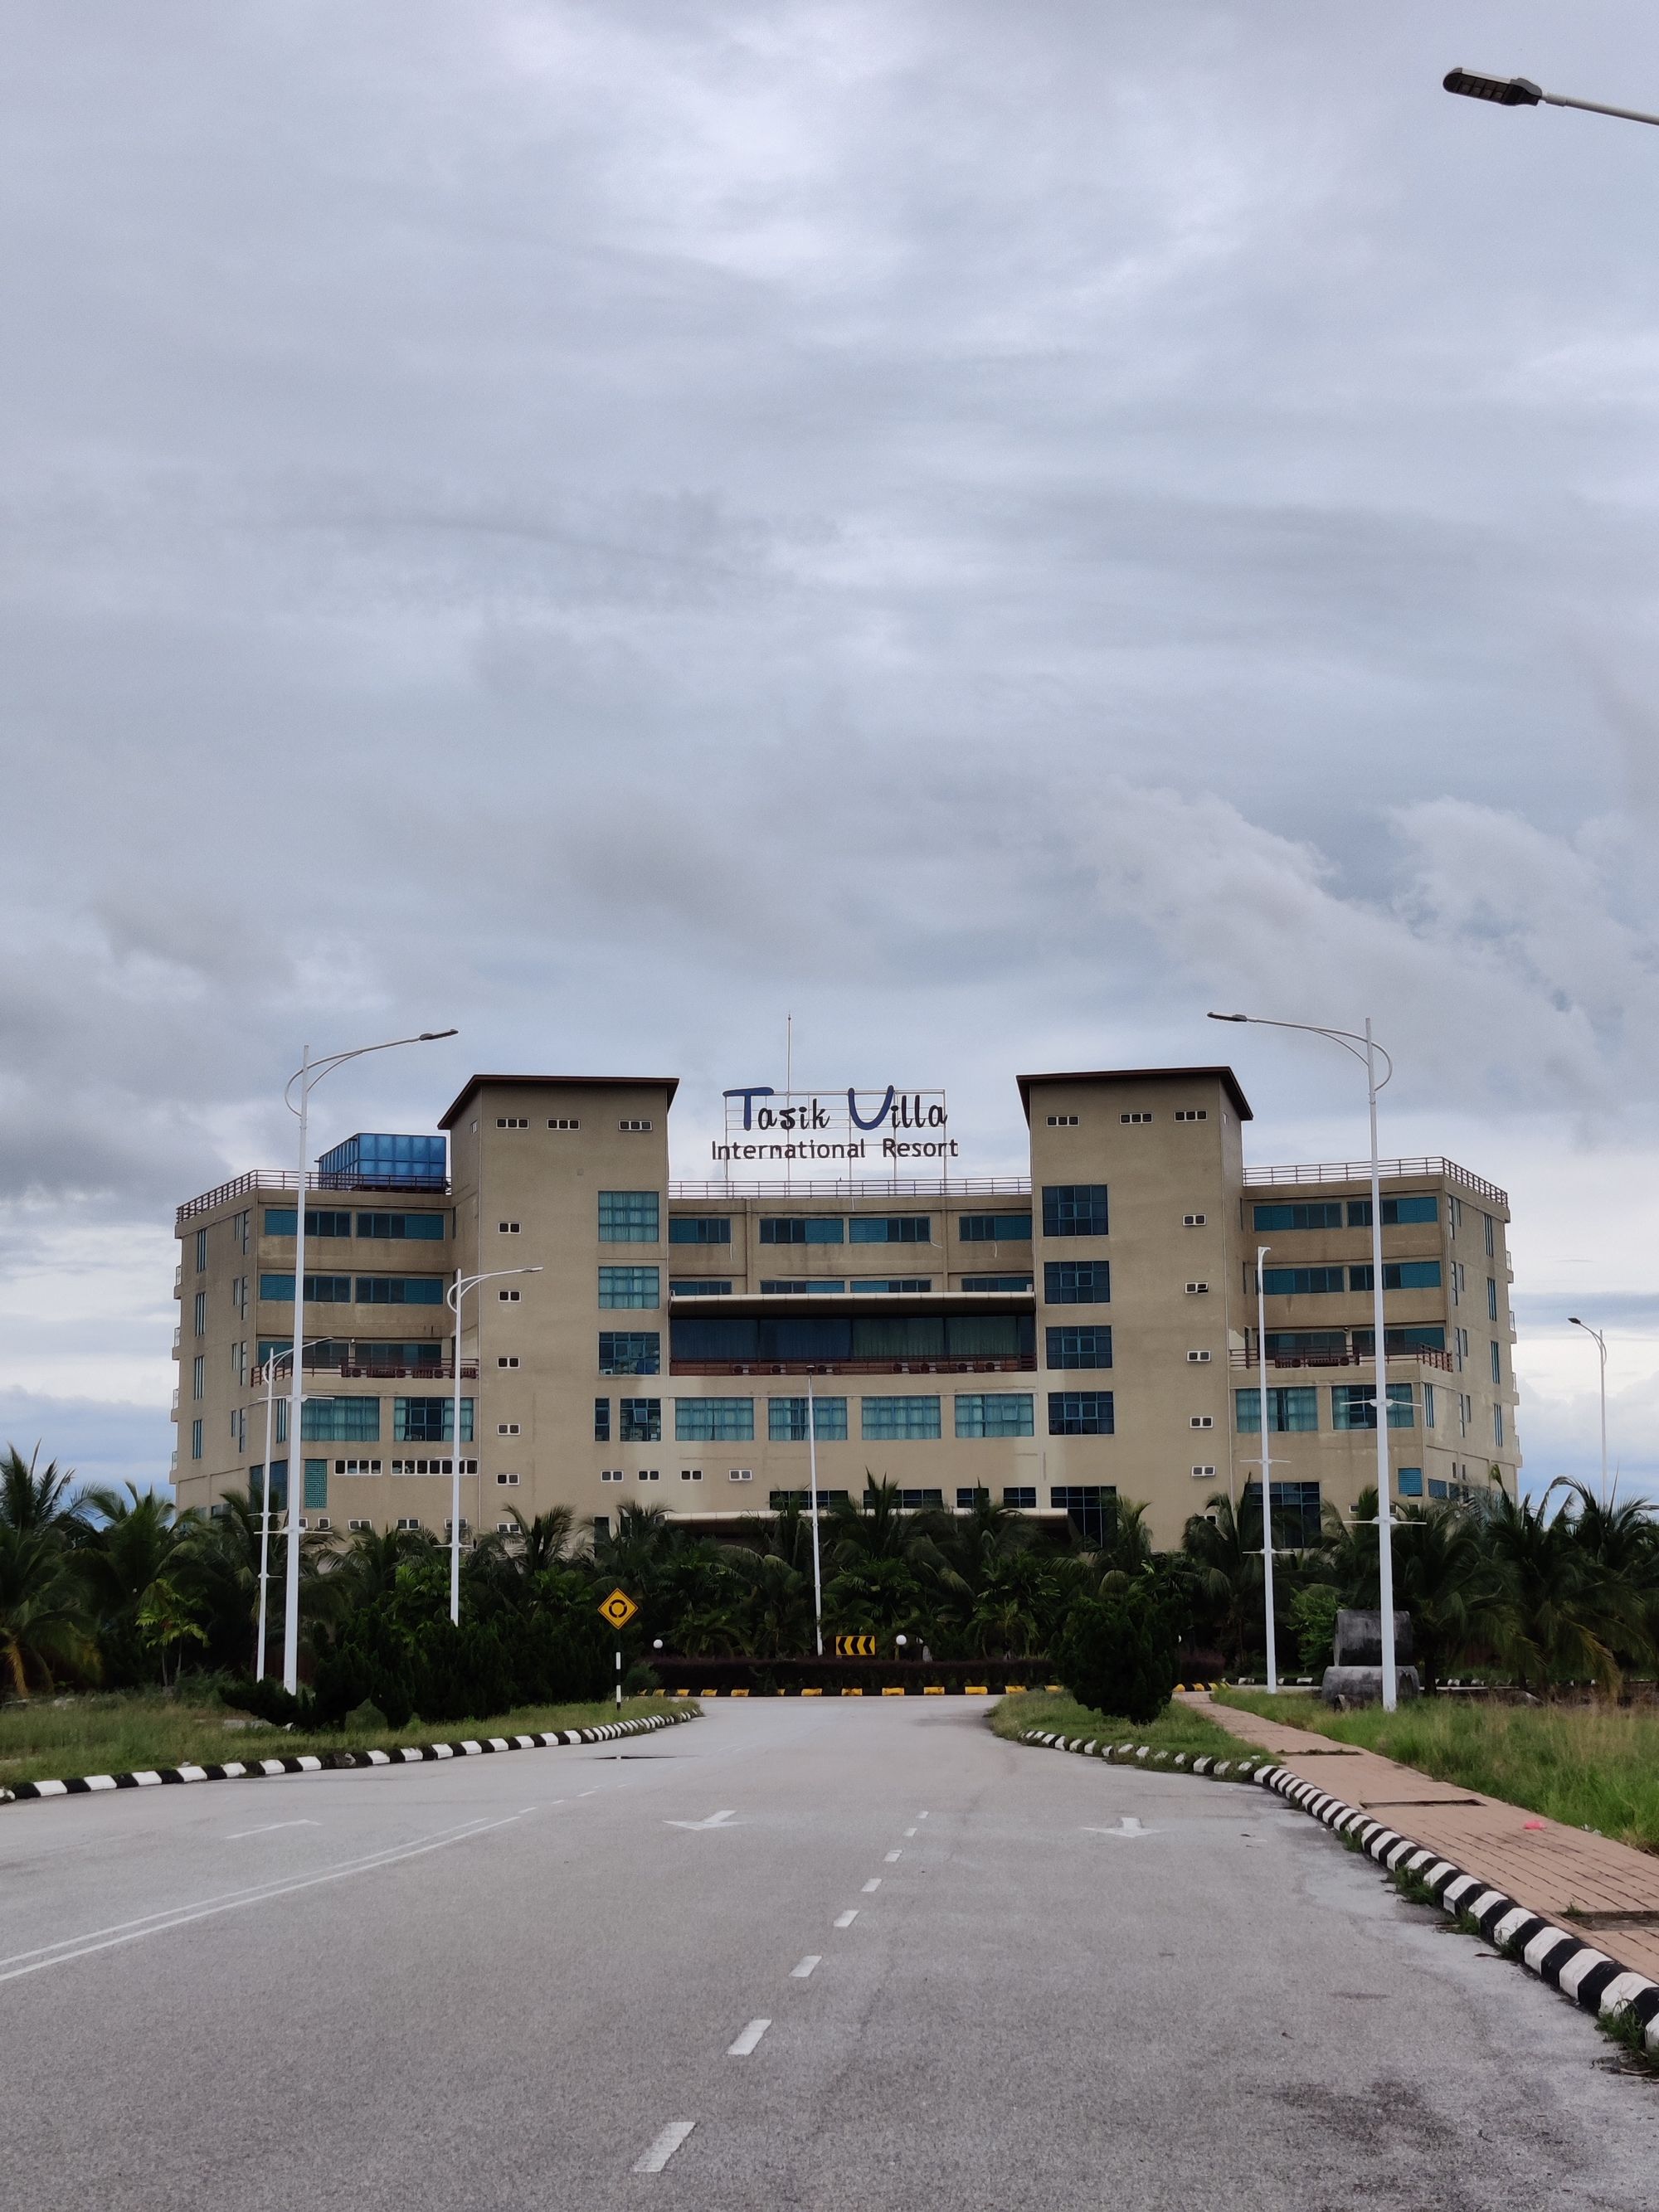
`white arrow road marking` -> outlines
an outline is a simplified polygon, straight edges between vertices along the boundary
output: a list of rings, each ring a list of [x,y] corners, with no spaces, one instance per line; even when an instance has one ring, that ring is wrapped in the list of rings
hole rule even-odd
[[[733,1810],[730,1808],[716,1812],[702,1820],[670,1820],[665,1824],[684,1829],[695,1830],[707,1830],[723,1826],[732,1821],[734,1815]]]
[[[733,2057],[745,2057],[752,2054],[771,2024],[769,2018],[757,2018],[750,2021],[728,2049],[726,2055]]]
[[[1109,1828],[1090,1827],[1083,1832],[1128,1839],[1138,1838],[1157,1833],[1156,1830],[1145,1828],[1135,1816],[1124,1814],[1117,1825]]]
[[[231,1832],[226,1840],[237,1840],[279,1830],[303,1826],[318,1826],[318,1822],[309,1818],[264,1825],[248,1831]]]
[[[694,2121],[674,2121],[665,2125],[645,2152],[635,2162],[631,2170],[635,2173],[654,2173],[660,2172],[696,2127]]]

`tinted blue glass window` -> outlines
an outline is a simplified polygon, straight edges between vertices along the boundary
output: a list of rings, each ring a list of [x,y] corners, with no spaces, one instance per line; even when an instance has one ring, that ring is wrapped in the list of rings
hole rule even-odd
[[[995,1214],[966,1214],[958,1218],[958,1236],[962,1242],[979,1242],[1030,1241],[1032,1236],[1033,1217],[1030,1212],[1019,1213]]]
[[[1441,1264],[1437,1260],[1384,1261],[1382,1283],[1385,1290],[1439,1288],[1442,1281]],[[1374,1276],[1371,1265],[1354,1265],[1348,1270],[1351,1291],[1369,1292],[1372,1289]]]
[[[878,1217],[854,1216],[849,1223],[849,1241],[855,1244],[890,1243],[927,1244],[931,1243],[931,1218],[927,1216]]]
[[[440,1277],[359,1276],[356,1279],[356,1297],[359,1304],[417,1304],[440,1305],[444,1302],[445,1278]]]
[[[1091,1237],[1108,1234],[1108,1193],[1106,1185],[1043,1186],[1042,1195],[1043,1234],[1047,1237]]]
[[[600,1332],[599,1339],[599,1372],[607,1375],[650,1375],[660,1372],[660,1334],[656,1331],[641,1332]]]
[[[307,1207],[306,1218],[307,1237],[349,1237],[352,1233],[350,1212]],[[264,1234],[275,1237],[294,1237],[296,1233],[297,1207],[265,1207],[264,1218]]]
[[[1321,1491],[1317,1481],[1291,1482],[1273,1481],[1271,1486],[1274,1543],[1300,1549],[1316,1546],[1321,1541]],[[1251,1509],[1253,1517],[1261,1512],[1261,1488],[1259,1480],[1245,1484],[1241,1509]],[[1261,1532],[1255,1532],[1258,1547]]]
[[[813,1216],[763,1217],[759,1224],[759,1243],[763,1245],[796,1245],[842,1243],[845,1235],[845,1224],[837,1217]]]
[[[380,1434],[380,1406],[378,1397],[356,1396],[306,1397],[302,1407],[302,1437],[304,1441],[379,1442]]]
[[[1046,1365],[1052,1369],[1108,1368],[1113,1364],[1110,1327],[1067,1327],[1049,1328],[1046,1333]]]
[[[631,1267],[601,1266],[598,1272],[598,1304],[601,1309],[627,1308],[655,1309],[660,1305],[659,1270],[655,1266]]]
[[[1036,1486],[1016,1486],[1005,1487],[1002,1493],[1002,1502],[1006,1506],[1019,1510],[1031,1510],[1036,1509],[1037,1500]]]
[[[446,1233],[447,1216],[437,1212],[360,1212],[356,1217],[356,1232],[359,1237],[422,1241],[441,1241]]]
[[[1346,1270],[1340,1266],[1298,1267],[1265,1267],[1262,1272],[1263,1288],[1269,1296],[1340,1293],[1346,1289]]]
[[[1063,1391],[1048,1393],[1048,1432],[1052,1435],[1111,1434],[1115,1430],[1114,1399],[1112,1392]]]
[[[1313,1432],[1317,1431],[1317,1390],[1310,1386],[1288,1388],[1270,1387],[1267,1392],[1269,1422],[1274,1432]],[[1260,1433],[1260,1390],[1236,1390],[1236,1426],[1241,1433]]]
[[[610,1399],[599,1396],[594,1400],[593,1437],[596,1442],[609,1442],[611,1438],[611,1415]]]
[[[303,1488],[303,1506],[307,1510],[326,1509],[328,1503],[328,1468],[326,1460],[307,1458],[304,1463]]]
[[[1381,1202],[1383,1225],[1436,1222],[1439,1219],[1437,1194],[1431,1194],[1385,1196]],[[1369,1227],[1371,1223],[1371,1203],[1369,1198],[1350,1200],[1346,1207],[1349,1227]]]
[[[1302,1203],[1263,1203],[1254,1206],[1254,1228],[1257,1231],[1273,1231],[1337,1229],[1343,1225],[1343,1208],[1340,1201]]]
[[[435,1443],[453,1441],[453,1399],[447,1395],[441,1396],[400,1396],[394,1399],[393,1440],[401,1443]],[[463,1397],[461,1407],[462,1442],[474,1441],[473,1399]]]
[[[1032,1393],[998,1393],[957,1394],[955,1398],[955,1433],[958,1438],[1030,1437],[1034,1434],[1034,1403]]]
[[[1104,1537],[1109,1500],[1115,1498],[1115,1486],[1060,1486],[1050,1488],[1051,1507],[1066,1511],[1073,1525],[1086,1540],[1098,1542]]]
[[[675,1398],[675,1440],[686,1442],[752,1441],[754,1435],[754,1408],[752,1398]]]
[[[675,1243],[730,1245],[732,1240],[732,1222],[727,1217],[700,1217],[671,1215],[669,1220],[669,1243]]]
[[[1046,1303],[1090,1304],[1110,1302],[1110,1265],[1103,1259],[1044,1262],[1044,1296]]]
[[[940,1399],[936,1395],[908,1395],[888,1397],[866,1397],[861,1400],[861,1436],[864,1440],[913,1440],[937,1438],[941,1435]]]
[[[1031,1275],[995,1275],[992,1276],[964,1276],[960,1287],[968,1291],[991,1292],[1029,1292],[1034,1285]]]
[[[1340,1431],[1373,1430],[1376,1428],[1375,1387],[1372,1383],[1335,1386],[1332,1390],[1333,1427]],[[1411,1428],[1416,1425],[1412,1384],[1390,1382],[1388,1386],[1388,1425],[1390,1430]]]
[[[659,1237],[659,1195],[654,1191],[600,1191],[598,1195],[598,1241],[608,1243],[629,1242],[657,1243]]]
[[[623,1442],[658,1442],[661,1440],[661,1401],[659,1398],[623,1398],[618,1401],[619,1440]]]
[[[1423,1494],[1423,1475],[1421,1468],[1401,1467],[1396,1472],[1397,1488],[1400,1495],[1407,1498],[1421,1498]]]
[[[672,1279],[670,1284],[671,1297],[695,1297],[730,1296],[732,1291],[732,1280],[708,1278]]]
[[[808,1401],[805,1395],[769,1398],[769,1440],[775,1442],[805,1442],[808,1440]],[[818,1442],[848,1439],[848,1400],[843,1396],[814,1396],[811,1405]]]

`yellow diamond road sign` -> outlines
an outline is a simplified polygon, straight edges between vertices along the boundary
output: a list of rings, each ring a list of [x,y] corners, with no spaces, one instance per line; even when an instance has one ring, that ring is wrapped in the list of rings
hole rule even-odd
[[[601,1603],[599,1608],[602,1615],[614,1628],[620,1630],[630,1621],[639,1609],[635,1601],[621,1589],[617,1587]]]

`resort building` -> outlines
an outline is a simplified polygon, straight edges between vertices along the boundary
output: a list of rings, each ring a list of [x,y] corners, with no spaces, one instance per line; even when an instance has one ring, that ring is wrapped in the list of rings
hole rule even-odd
[[[965,1176],[938,1094],[731,1092],[707,1180],[672,1180],[669,1136],[676,1079],[476,1075],[428,1134],[355,1136],[321,1156],[301,1194],[293,1172],[252,1171],[179,1207],[178,1502],[200,1508],[262,1479],[268,1450],[279,1503],[297,1462],[301,1511],[313,1528],[412,1524],[448,1534],[453,1454],[462,1456],[464,1539],[562,1504],[599,1528],[630,1502],[715,1528],[809,1493],[813,1452],[819,1498],[860,1498],[872,1478],[899,1484],[908,1504],[965,1508],[980,1490],[1029,1514],[1097,1530],[1107,1497],[1146,1502],[1156,1542],[1169,1546],[1217,1492],[1239,1501],[1261,1479],[1256,1249],[1266,1258],[1268,1453],[1275,1504],[1312,1533],[1326,1503],[1348,1512],[1376,1471],[1369,1169],[1360,1163],[1246,1166],[1243,1139],[1250,1109],[1231,1069],[1218,1066],[1023,1075],[1017,1085],[1030,1134],[1028,1176]],[[1517,1475],[1506,1194],[1448,1159],[1384,1162],[1382,1205],[1389,1458],[1396,1501],[1457,1496]],[[286,1432],[298,1206],[306,1206],[303,1436]],[[459,1273],[487,1279],[464,1298],[459,1374],[447,1290]]]

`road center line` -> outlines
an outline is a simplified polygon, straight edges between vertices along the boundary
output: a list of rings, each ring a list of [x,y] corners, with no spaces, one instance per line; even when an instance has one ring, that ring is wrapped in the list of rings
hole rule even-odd
[[[858,1917],[859,1908],[852,1908],[844,1911],[835,1919],[833,1925],[837,1929],[848,1928]]]
[[[390,1847],[307,1876],[270,1882],[190,1905],[174,1907],[76,1937],[69,1937],[0,1961],[0,1984],[244,1906],[261,1903],[362,1873],[374,1871],[516,1822],[516,1814],[490,1822],[471,1821],[405,1845]]]
[[[803,1979],[809,1978],[821,1960],[821,1954],[807,1954],[791,1971],[791,1978]]]
[[[226,1837],[225,1840],[238,1840],[280,1830],[304,1826],[319,1826],[316,1820],[307,1819],[267,1824],[247,1831],[232,1832]]]
[[[918,1828],[913,1826],[903,1832],[906,1838],[914,1838],[918,1833]]]
[[[771,2024],[769,2018],[757,2018],[749,2022],[729,2047],[726,2055],[732,2057],[746,2057],[753,2052]]]
[[[694,2130],[696,2123],[692,2121],[674,2121],[666,2124],[647,2148],[635,2162],[631,2170],[636,2174],[659,2173]]]
[[[896,1848],[886,1854],[884,1863],[896,1863],[902,1856],[902,1849]]]
[[[868,1894],[878,1890],[881,1886],[881,1877],[875,1877],[866,1881],[863,1886],[863,1893]]]

